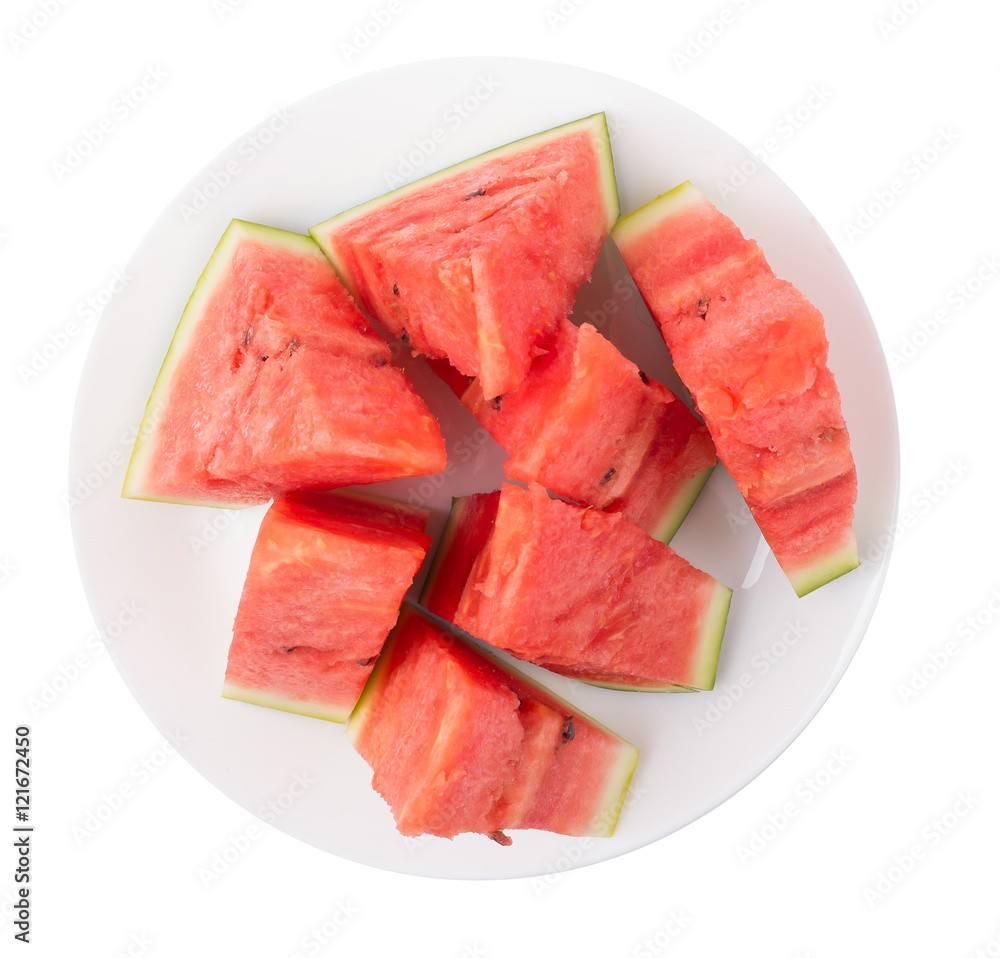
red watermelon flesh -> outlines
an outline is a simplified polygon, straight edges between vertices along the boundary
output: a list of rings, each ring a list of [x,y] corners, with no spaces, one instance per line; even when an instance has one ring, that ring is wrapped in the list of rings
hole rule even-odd
[[[570,716],[530,698],[518,696],[517,716],[522,732],[516,772],[505,786],[496,807],[498,821],[509,823],[499,827],[546,828],[545,824],[533,824],[533,811],[544,791],[543,785],[553,759],[565,743]],[[550,811],[556,805],[551,800],[544,803]],[[544,815],[538,815],[536,820],[544,822]]]
[[[553,499],[539,485],[523,488],[506,483],[500,492],[458,499],[421,601],[429,610],[481,639],[529,662],[590,683],[625,689],[662,690],[713,688],[732,590],[691,565],[669,547],[618,515]]]
[[[775,277],[756,242],[744,238],[734,223],[687,183],[621,220],[613,236],[671,351],[677,373],[690,391],[710,430],[720,458],[736,482],[780,565],[800,596],[859,565],[852,527],[857,478],[837,385],[827,365],[828,344],[823,316],[793,284]]]
[[[446,620],[452,622],[464,591],[469,574],[479,555],[486,547],[492,534],[501,495],[500,489],[492,492],[453,498],[451,510],[436,551],[420,600],[428,610]]]
[[[223,695],[240,700],[340,722],[346,721],[397,618],[399,608],[432,541],[424,531],[429,514],[425,509],[351,493],[303,493],[274,501],[259,530],[234,625]]]
[[[390,805],[399,831],[405,835],[429,834],[450,838],[464,832],[483,833],[506,845],[505,829],[537,828],[572,835],[612,835],[638,758],[636,748],[529,679],[413,612],[404,611],[347,726],[348,737],[373,770],[373,786]]]
[[[444,471],[446,458],[441,428],[400,370],[392,365],[389,346],[371,329],[315,243],[309,237],[235,220],[221,239],[186,308],[153,391],[125,481],[124,496],[200,504],[244,505],[262,502],[285,491],[340,486]]]
[[[705,426],[666,387],[649,379],[589,323],[578,327],[563,319],[519,387],[490,401],[476,379],[462,392],[461,401],[511,456],[504,464],[508,478],[540,484],[562,497],[620,514],[658,538],[669,541],[703,487],[716,461],[714,446]]]
[[[708,428],[691,413],[681,400],[676,399],[670,405],[657,437],[633,477],[625,496],[605,507],[605,511],[618,512],[657,539],[669,543],[699,496],[717,463],[717,455]]]
[[[404,336],[415,350],[435,358],[447,358],[462,374],[479,377],[489,399],[515,388],[526,374],[540,342],[571,310],[578,287],[587,280],[619,211],[606,120],[601,113],[502,147],[403,187],[315,226],[311,231],[360,305],[395,335]]]

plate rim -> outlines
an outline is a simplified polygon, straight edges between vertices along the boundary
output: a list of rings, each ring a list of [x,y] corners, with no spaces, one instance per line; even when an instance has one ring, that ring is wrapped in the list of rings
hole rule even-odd
[[[855,633],[842,647],[835,667],[788,734],[764,751],[752,770],[737,782],[729,780],[703,808],[679,826],[625,847],[570,865],[575,869],[614,859],[669,837],[730,800],[774,763],[807,728],[840,683],[867,632],[882,590],[894,546],[893,534],[881,555],[866,593],[867,608],[852,621]],[[437,66],[460,65],[467,72],[489,69],[490,64],[511,69],[523,68],[565,71],[584,74],[661,99],[722,139],[752,155],[744,144],[700,114],[659,92],[620,77],[578,65],[525,57],[473,56],[419,59],[365,72],[319,89],[288,105],[289,109],[314,106],[337,91],[348,92],[353,88]],[[886,423],[890,429],[893,488],[889,530],[896,529],[900,504],[900,444],[898,416],[887,359],[871,314],[852,274],[826,230],[813,217],[813,226],[830,247],[839,276],[837,285],[849,284],[851,294],[865,312],[859,317],[878,346],[877,360],[886,390]],[[125,267],[126,271],[148,257],[157,237],[194,185],[234,150],[254,125],[223,148],[190,177],[164,207],[137,244]],[[107,315],[115,310],[113,302],[99,321],[85,361],[74,400],[67,474],[69,489],[78,473],[76,449],[77,439],[84,427],[85,410],[81,401],[101,352],[102,334],[108,331]],[[80,510],[71,510],[70,518],[74,554],[89,608],[98,622],[97,604],[84,562]],[[403,874],[459,880],[505,880],[516,875],[462,874],[437,874],[365,861],[324,848],[329,854]],[[164,732],[137,691],[113,644],[106,647],[127,689],[156,729]],[[214,788],[258,819],[256,813],[225,790],[222,783],[185,756],[186,762]],[[796,193],[766,165],[764,169],[807,215],[811,215]],[[275,828],[308,845],[313,843],[278,824]],[[520,871],[521,878],[545,873]]]

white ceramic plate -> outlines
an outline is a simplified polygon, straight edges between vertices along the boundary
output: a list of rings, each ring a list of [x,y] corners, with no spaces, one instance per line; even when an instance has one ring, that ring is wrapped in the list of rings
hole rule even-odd
[[[113,659],[139,703],[165,735],[182,735],[184,757],[229,797],[288,833],[345,858],[402,872],[465,878],[541,875],[623,854],[676,831],[732,795],[768,765],[808,723],[843,674],[872,614],[888,561],[885,532],[894,526],[898,489],[898,445],[894,407],[884,358],[866,307],[830,241],[794,195],[764,167],[734,194],[721,198],[717,184],[751,154],[701,118],[652,92],[597,73],[539,61],[468,59],[416,64],[377,73],[322,91],[261,124],[204,169],[157,221],[127,267],[132,278],[101,319],[82,381],[73,430],[70,470],[74,533],[82,577],[98,626],[119,622],[124,603],[142,609],[133,623],[108,629]],[[509,141],[603,109],[608,114],[623,214],[688,178],[761,244],[777,274],[794,282],[823,310],[859,474],[860,491],[855,526],[864,561],[860,569],[799,600],[769,554],[761,565],[760,537],[729,477],[719,468],[673,543],[679,552],[735,589],[715,691],[680,695],[618,692],[588,687],[528,666],[524,669],[640,747],[640,763],[615,837],[586,841],[538,832],[515,832],[511,848],[471,834],[455,839],[405,840],[395,832],[388,808],[370,786],[370,770],[348,744],[342,726],[223,699],[220,694],[231,627],[263,507],[241,512],[126,500],[119,495],[133,435],[180,314],[196,279],[230,219],[236,217],[305,232],[309,226],[397,185]],[[503,455],[422,363],[406,359],[404,366],[441,420],[452,460],[445,477],[383,484],[383,494],[425,497],[439,533],[452,496],[497,487]],[[576,320],[594,322],[651,376],[676,386],[665,348],[613,249],[607,249],[575,308]]]

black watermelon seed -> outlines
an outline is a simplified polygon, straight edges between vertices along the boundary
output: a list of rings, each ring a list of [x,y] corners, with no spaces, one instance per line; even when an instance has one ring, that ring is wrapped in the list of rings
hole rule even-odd
[[[376,367],[385,367],[387,361],[384,355],[378,354],[373,357],[373,362]]]
[[[398,284],[394,282],[393,287],[393,294],[397,296],[399,295],[399,291]]]
[[[498,395],[491,400],[491,403],[495,410],[499,412],[501,410],[502,400],[503,399],[502,395]]]
[[[711,296],[706,296],[699,299],[697,306],[699,316],[703,319],[706,317],[711,301]]]
[[[575,736],[575,726],[572,717],[570,717],[564,722],[562,732],[562,737],[566,742],[573,740]]]
[[[616,470],[613,466],[602,478],[600,481],[600,485],[604,485],[608,483],[615,474]]]
[[[268,355],[262,355],[258,357],[258,361],[263,363],[267,361],[269,357]]]
[[[640,378],[644,384],[649,384],[649,379],[647,375],[640,369],[639,374]]]
[[[276,649],[276,651],[283,654],[287,654],[294,651],[299,647],[284,647]]]
[[[358,666],[363,668],[368,666],[372,664],[377,658],[377,656],[372,656],[367,658],[363,659],[356,660]]]
[[[400,337],[400,341],[404,346],[409,345],[410,340],[408,332],[404,331]]]
[[[472,192],[465,196],[463,200],[467,201],[474,197],[478,196],[482,196],[486,194],[486,189],[479,189]]]
[[[253,333],[253,329],[252,325],[249,325],[246,330],[243,342],[244,346],[248,346],[252,338]]]

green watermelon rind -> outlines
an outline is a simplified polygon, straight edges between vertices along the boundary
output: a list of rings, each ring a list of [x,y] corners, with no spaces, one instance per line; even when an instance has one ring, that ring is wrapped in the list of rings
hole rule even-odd
[[[223,685],[222,697],[268,708],[300,714],[310,717],[342,724],[346,723],[356,702],[352,699],[350,704],[337,704],[325,699],[304,698],[288,693],[276,692],[266,687],[245,685],[230,678],[226,676]],[[331,508],[335,506],[338,500],[348,500],[381,508],[388,514],[405,514],[422,522],[424,529],[430,516],[430,509],[362,491],[345,488],[311,493],[306,503],[308,508],[317,508],[316,502],[329,495]],[[345,536],[358,536],[356,532],[345,530],[337,534]],[[409,534],[400,530],[400,537],[409,541]],[[304,501],[293,493],[290,501]],[[300,517],[292,521],[303,522]],[[420,547],[426,552],[426,544]]]
[[[568,134],[579,128],[589,128],[601,167],[602,194],[607,212],[607,230],[611,229],[620,215],[620,205],[611,149],[611,142],[605,113],[601,112],[520,139],[478,155],[416,180],[338,214],[310,228],[309,232],[334,267],[343,283],[354,299],[358,301],[358,292],[351,280],[349,272],[339,260],[327,239],[332,230],[343,226],[411,192],[422,189],[497,158],[518,153]]]
[[[707,604],[703,620],[702,635],[698,643],[699,653],[696,657],[690,684],[671,683],[640,685],[588,679],[576,673],[568,676],[589,685],[619,691],[668,692],[692,692],[713,689],[733,590],[716,580],[711,598]],[[428,611],[425,607],[434,590],[462,522],[464,511],[472,496],[453,498],[450,512],[419,600],[423,612],[454,634],[468,635],[447,619]],[[676,522],[678,527],[716,467],[712,466],[692,478],[683,494],[691,499],[686,508],[679,503],[671,507],[672,514],[681,516]],[[557,674],[562,674],[556,669],[550,669]]]
[[[223,687],[222,697],[258,706],[299,714],[340,724],[346,723],[351,713],[351,709],[334,709],[326,702],[297,698],[244,687],[227,680]]]
[[[543,701],[552,702],[572,715],[611,737],[622,745],[617,761],[607,775],[607,783],[601,799],[592,817],[587,837],[611,837],[614,833],[630,787],[639,758],[639,748],[602,723],[517,669],[500,660],[491,650],[469,640],[445,620],[428,613],[422,608],[418,611],[404,606],[396,626],[390,635],[348,720],[345,731],[348,740],[354,745],[364,728],[366,715],[374,698],[384,683],[395,632],[403,626],[406,616],[419,615],[441,630],[446,631],[458,642],[463,642],[471,647],[504,673],[510,674],[538,692]]]
[[[625,243],[662,223],[667,218],[706,201],[704,195],[689,181],[685,181],[619,220],[611,232],[612,240],[618,243]],[[858,567],[860,563],[855,534],[851,528],[847,545],[835,545],[824,554],[814,559],[807,565],[783,570],[798,597],[802,597]]]
[[[617,691],[668,693],[709,691],[714,688],[723,639],[734,590],[716,581],[711,599],[708,603],[703,619],[702,634],[698,644],[698,654],[694,660],[690,684],[666,683],[659,685],[638,685],[589,680],[579,675],[572,676],[585,684]]]
[[[669,544],[696,502],[712,474],[718,462],[716,462],[691,478],[681,485],[665,510],[649,533],[652,537]]]
[[[722,643],[731,605],[733,589],[719,583],[716,587],[704,619],[703,632],[695,680],[691,683],[695,689],[709,691],[713,689],[715,684]]]
[[[583,716],[592,724],[608,731],[631,747],[621,750],[617,763],[608,774],[608,785],[602,798],[599,810],[594,815],[588,830],[588,836],[609,838],[613,836],[622,812],[624,808],[638,762],[639,754],[638,748],[583,713],[575,709],[575,716]],[[561,702],[559,697],[549,693],[554,698]]]
[[[659,225],[665,217],[701,203],[705,198],[689,180],[684,182],[657,197],[619,220],[611,229],[611,237],[616,242],[629,239]]]
[[[467,505],[472,499],[472,495],[460,497],[453,497],[449,513],[419,598],[420,606],[425,607],[429,598],[436,587],[442,568],[446,562],[462,520],[463,513]],[[441,618],[442,622],[448,621]]]
[[[235,252],[243,240],[254,239],[273,247],[279,246],[300,254],[312,255],[321,261],[325,260],[321,250],[309,236],[234,218],[225,230],[200,276],[184,309],[148,400],[123,485],[122,496],[126,498],[233,509],[259,504],[259,499],[243,503],[210,499],[172,497],[146,492],[144,481],[155,454],[160,412],[166,406],[174,372],[184,355],[187,344],[196,331],[217,286],[226,275]]]
[[[852,529],[849,541],[846,545],[824,555],[808,565],[786,573],[798,597],[802,597],[860,566],[860,559],[856,539]]]

